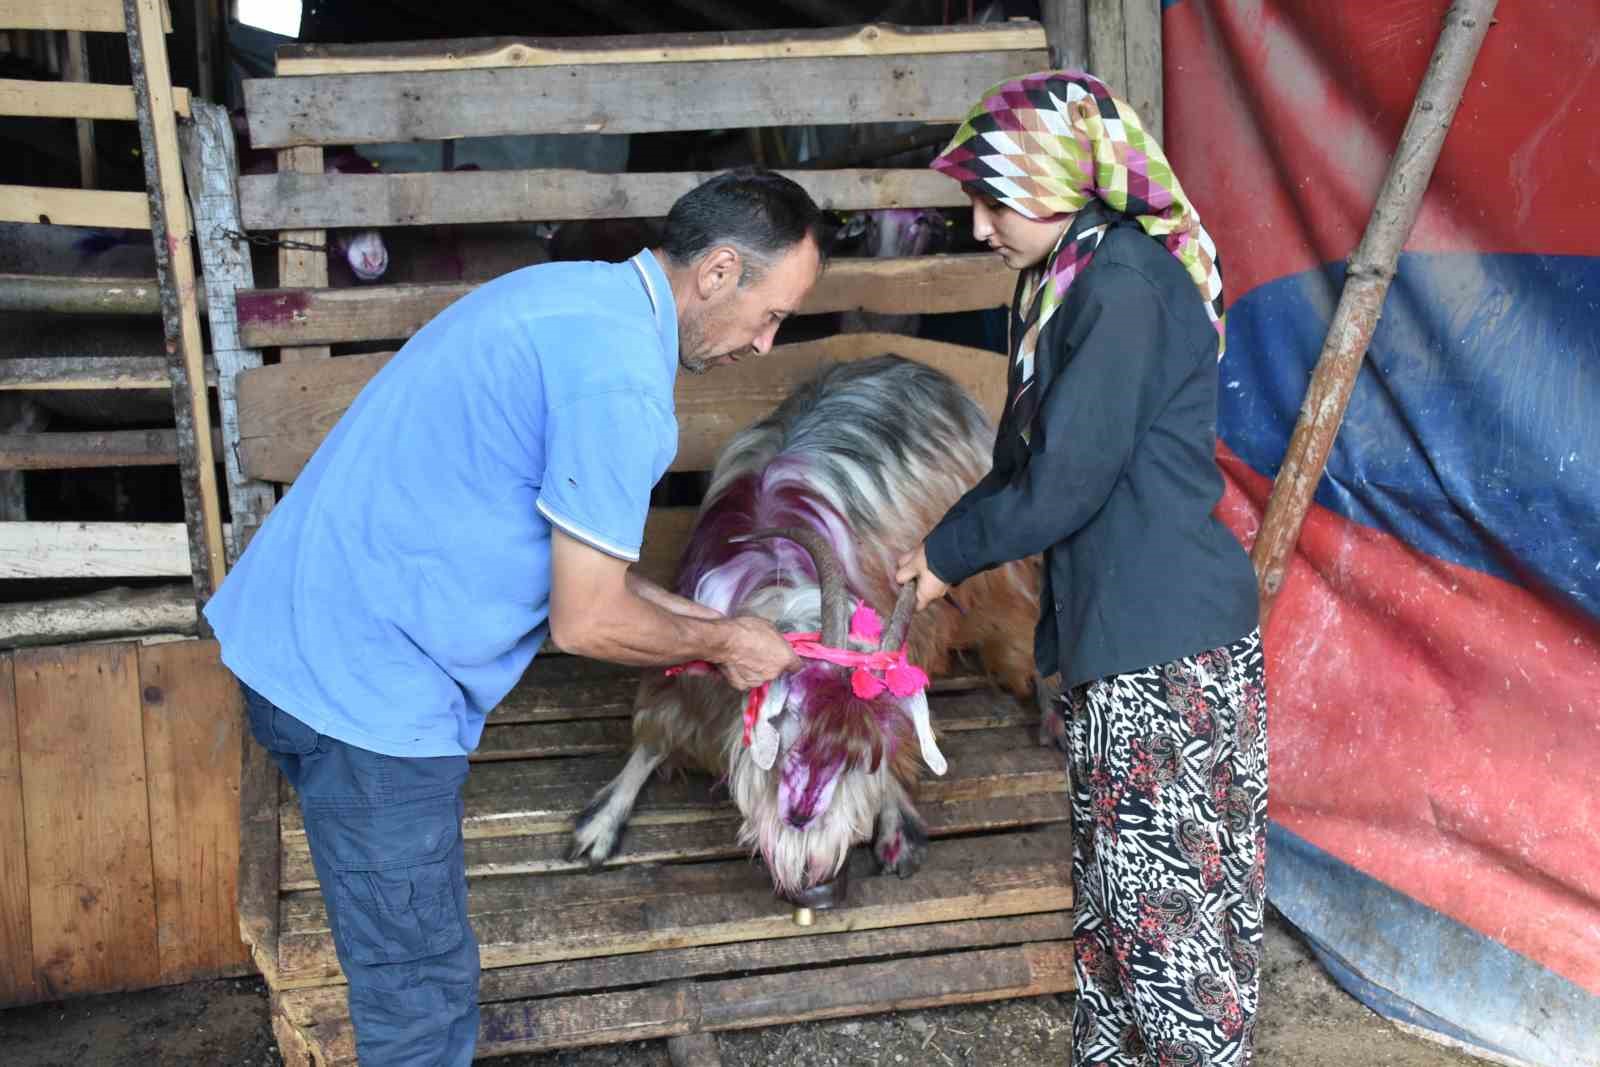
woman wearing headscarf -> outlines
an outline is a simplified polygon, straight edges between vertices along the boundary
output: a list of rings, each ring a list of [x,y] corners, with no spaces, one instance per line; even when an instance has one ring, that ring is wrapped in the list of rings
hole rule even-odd
[[[999,563],[1044,553],[1046,578],[1034,648],[1040,675],[1061,674],[1073,806],[1075,918],[1074,1064],[1243,1066],[1251,1061],[1264,891],[1266,791],[1265,692],[1254,574],[1240,545],[1213,514],[1224,485],[1214,460],[1218,367],[1224,336],[1222,289],[1216,249],[1158,145],[1130,106],[1085,73],[1045,72],[1000,84],[985,94],[932,167],[961,183],[972,203],[974,233],[1020,273],[1011,310],[1008,391],[990,471],[900,563],[899,581],[918,579],[919,608],[941,597],[949,587]]]

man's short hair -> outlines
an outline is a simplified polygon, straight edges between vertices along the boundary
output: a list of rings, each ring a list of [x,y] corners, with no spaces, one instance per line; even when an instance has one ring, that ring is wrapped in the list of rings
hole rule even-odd
[[[739,285],[756,280],[778,259],[807,236],[811,237],[825,261],[832,237],[824,215],[806,191],[794,181],[762,167],[742,167],[718,175],[680,197],[668,212],[661,246],[676,266],[688,266],[712,248],[725,244],[738,250],[743,261]]]

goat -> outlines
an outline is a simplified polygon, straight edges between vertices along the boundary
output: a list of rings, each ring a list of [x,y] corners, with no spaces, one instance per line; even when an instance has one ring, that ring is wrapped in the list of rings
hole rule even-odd
[[[677,592],[725,612],[758,615],[787,633],[820,631],[821,644],[836,649],[870,650],[852,620],[863,604],[879,613],[896,603],[881,644],[894,650],[904,635],[909,659],[935,676],[948,672],[955,648],[977,646],[986,668],[1002,686],[1021,696],[1033,688],[1032,641],[1040,578],[1037,559],[1009,564],[970,579],[913,619],[908,587],[895,595],[895,564],[989,467],[993,428],[979,406],[947,375],[901,357],[883,356],[832,367],[791,394],[771,415],[733,437],[719,458],[678,573]],[[945,767],[930,725],[927,694],[860,696],[846,667],[811,659],[767,688],[747,744],[743,697],[712,673],[647,672],[634,699],[634,749],[620,775],[601,790],[577,820],[571,853],[597,867],[614,854],[639,790],[658,767],[702,769],[726,782],[743,818],[738,841],[762,855],[779,896],[799,904],[838,873],[853,845],[872,836],[880,868],[908,878],[925,860],[928,832],[911,799],[919,756],[939,774]]]

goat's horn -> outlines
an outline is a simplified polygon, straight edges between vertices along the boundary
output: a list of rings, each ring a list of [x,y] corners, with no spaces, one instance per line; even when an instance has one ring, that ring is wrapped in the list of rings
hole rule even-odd
[[[781,537],[800,545],[812,559],[816,568],[821,595],[822,643],[828,647],[843,648],[848,635],[850,606],[846,593],[843,574],[833,548],[823,535],[814,530],[802,527],[765,529],[730,539],[736,543]]]
[[[915,607],[917,582],[915,577],[901,587],[891,617],[884,630],[879,650],[895,651],[899,649],[904,642]]]

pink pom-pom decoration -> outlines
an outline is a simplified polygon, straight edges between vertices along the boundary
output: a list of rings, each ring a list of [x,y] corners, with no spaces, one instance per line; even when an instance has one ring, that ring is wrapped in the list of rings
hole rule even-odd
[[[908,663],[900,663],[890,668],[886,673],[887,685],[890,691],[898,697],[908,697],[925,689],[929,683],[929,678],[921,669]]]
[[[866,643],[877,644],[882,638],[882,622],[880,616],[864,599],[858,605],[852,616],[850,624],[850,635],[853,639]]]

